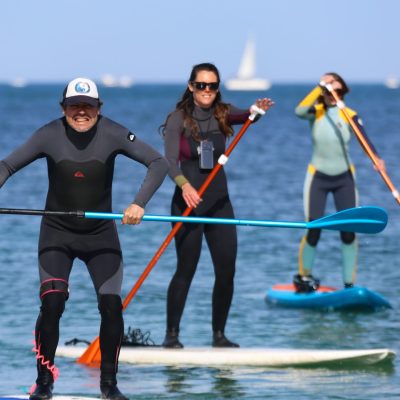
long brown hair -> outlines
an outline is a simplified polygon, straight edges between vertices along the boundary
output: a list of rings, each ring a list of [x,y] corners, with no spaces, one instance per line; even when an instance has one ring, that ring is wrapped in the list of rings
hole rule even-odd
[[[176,110],[182,110],[183,113],[184,127],[188,129],[195,140],[200,141],[199,127],[192,115],[195,107],[193,93],[187,87],[182,96],[181,100],[176,103]],[[219,127],[223,134],[228,137],[233,135],[233,129],[229,123],[228,118],[229,112],[229,108],[228,104],[222,102],[222,97],[220,91],[218,91],[215,99],[212,105],[214,108],[214,117],[217,119]],[[220,81],[220,75],[216,66],[211,63],[203,63],[193,66],[188,82],[195,82],[197,75],[200,71],[206,71],[213,72],[217,77],[218,84]],[[164,131],[169,115],[168,114],[167,120],[159,127],[164,134]]]

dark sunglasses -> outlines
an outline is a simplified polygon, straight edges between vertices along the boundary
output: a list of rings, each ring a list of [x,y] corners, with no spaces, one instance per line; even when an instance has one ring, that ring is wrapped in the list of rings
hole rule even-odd
[[[335,91],[339,96],[343,96],[344,94],[344,90],[342,89],[335,89]],[[333,97],[332,93],[330,92],[325,88],[324,88],[323,92],[328,95],[332,97]]]
[[[196,90],[200,90],[202,91],[206,89],[208,86],[209,90],[214,91],[218,90],[219,86],[219,82],[213,82],[209,83],[203,82],[191,82],[193,86],[194,86]]]

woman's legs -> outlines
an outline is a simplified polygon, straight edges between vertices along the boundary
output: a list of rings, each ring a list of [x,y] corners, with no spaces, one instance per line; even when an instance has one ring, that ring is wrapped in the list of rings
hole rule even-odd
[[[304,185],[304,212],[306,221],[310,221],[321,218],[324,214],[328,191],[323,184],[323,181],[317,172],[309,169],[307,173]],[[299,253],[299,273],[300,277],[311,276],[316,253],[316,247],[320,238],[321,233],[321,229],[310,229],[302,239],[300,244]]]
[[[355,234],[352,232],[341,232],[340,234],[342,245],[341,243],[342,261],[342,276],[345,287],[352,287],[354,283],[356,276],[358,253],[358,241]],[[336,209],[339,211],[357,206],[358,200],[358,195],[353,174],[349,171],[343,178],[340,186],[333,192]]]

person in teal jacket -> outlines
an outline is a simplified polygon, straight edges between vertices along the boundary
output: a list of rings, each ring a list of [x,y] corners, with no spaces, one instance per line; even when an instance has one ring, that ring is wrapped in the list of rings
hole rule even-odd
[[[304,184],[304,209],[306,221],[310,221],[321,218],[324,214],[328,194],[332,193],[337,211],[358,206],[358,196],[355,179],[355,169],[350,157],[348,145],[353,133],[350,125],[342,110],[337,106],[335,100],[324,85],[331,84],[333,88],[341,99],[350,91],[342,77],[335,73],[326,73],[320,80],[321,84],[316,86],[298,105],[295,110],[296,115],[300,118],[309,120],[312,134],[313,150],[311,161],[308,167]],[[299,272],[294,278],[294,285],[298,291],[312,291],[317,289],[320,281],[312,276],[312,270],[316,253],[316,249],[321,233],[321,229],[310,229],[302,239],[299,251]],[[356,236],[353,232],[340,232],[342,259],[342,276],[345,288],[350,288],[354,286],[357,264],[358,244]],[[346,107],[347,114],[351,117],[376,155],[383,169],[385,164],[377,155],[376,150],[370,142],[363,128],[362,123],[355,111]]]

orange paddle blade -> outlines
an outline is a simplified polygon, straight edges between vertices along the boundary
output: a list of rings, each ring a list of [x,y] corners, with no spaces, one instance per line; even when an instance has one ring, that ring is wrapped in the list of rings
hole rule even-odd
[[[78,363],[87,364],[89,364],[95,362],[100,362],[101,360],[101,353],[100,348],[99,337],[96,337],[94,340],[88,347],[85,351],[77,360]]]

